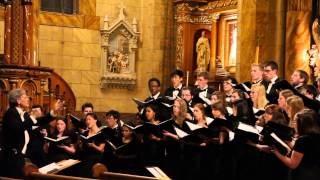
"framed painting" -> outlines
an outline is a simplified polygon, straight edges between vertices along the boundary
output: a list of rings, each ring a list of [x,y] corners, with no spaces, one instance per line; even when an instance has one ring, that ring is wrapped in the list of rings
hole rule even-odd
[[[225,15],[227,16],[222,16],[219,25],[219,34],[218,57],[219,55],[222,62],[224,68],[225,66],[228,70],[228,67],[232,67],[236,65],[237,47],[237,16],[235,15]]]

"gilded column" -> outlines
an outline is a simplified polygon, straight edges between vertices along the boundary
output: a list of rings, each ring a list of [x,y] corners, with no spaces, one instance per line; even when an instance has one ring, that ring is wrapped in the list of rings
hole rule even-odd
[[[33,25],[32,23],[33,28],[32,35],[33,39],[31,40],[33,41],[32,50],[34,52],[30,53],[32,54],[31,59],[33,65],[35,66],[40,65],[40,61],[38,57],[39,53],[39,23],[40,5],[40,0],[33,0],[32,6],[33,8],[33,20],[32,18]]]
[[[217,42],[217,35],[218,31],[217,30],[218,26],[217,24],[220,15],[217,13],[215,13],[211,15],[212,19],[212,23],[211,38],[211,55],[210,62],[209,73],[211,77],[214,77],[216,72],[216,64],[215,59],[216,61],[217,47],[217,43],[214,42]]]
[[[15,64],[20,65],[24,63],[22,62],[23,46],[23,7],[21,4],[21,0],[12,0],[12,10],[11,17],[12,15],[11,24],[11,29],[12,37],[11,35],[12,40],[10,44],[11,55],[11,59],[10,64]]]
[[[23,7],[23,24],[24,28],[23,33],[23,56],[22,61],[24,65],[34,65],[33,61],[33,20],[32,22],[33,16],[33,11],[32,4],[25,4]]]
[[[312,1],[308,0],[291,0],[287,1],[286,24],[286,36],[285,59],[285,79],[289,79],[294,70],[299,69],[305,70],[305,71],[309,72],[309,65],[308,58],[306,55],[306,50],[310,48],[311,36],[310,28],[312,9]]]
[[[11,48],[12,34],[11,29],[12,11],[12,5],[10,4],[6,4],[5,6],[5,10],[4,14],[5,20],[4,44],[4,54],[5,64],[10,64],[11,60],[12,52],[11,53]]]

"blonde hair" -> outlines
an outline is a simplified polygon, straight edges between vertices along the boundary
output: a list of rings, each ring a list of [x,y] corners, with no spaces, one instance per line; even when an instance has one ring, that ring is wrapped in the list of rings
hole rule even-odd
[[[176,99],[175,101],[179,103],[180,105],[180,113],[178,117],[175,117],[175,119],[179,122],[177,123],[181,123],[180,125],[182,124],[186,116],[188,110],[187,109],[187,104],[185,100],[181,99]]]
[[[257,99],[253,99],[253,106],[256,108],[261,109],[265,109],[263,108],[267,105],[268,101],[266,97],[266,92],[265,87],[261,84],[254,84],[253,86],[252,84],[251,91],[254,90],[258,93],[256,94],[258,94]]]
[[[304,104],[302,98],[301,98],[298,96],[294,95],[289,97],[286,99],[286,104],[287,108],[290,107],[291,107],[291,111],[287,113],[289,114],[287,115],[290,115],[289,127],[295,128],[296,130],[296,119],[294,118],[296,114],[300,111],[304,109]]]
[[[206,119],[205,112],[205,108],[203,104],[202,103],[198,103],[194,105],[194,109],[196,107],[201,111],[203,120],[205,121]]]
[[[263,64],[261,64],[253,63],[252,65],[251,63],[251,67],[258,67],[262,72],[264,69],[264,68]]]
[[[294,95],[294,94],[291,90],[287,89],[280,91],[279,95],[280,95],[284,97],[286,99],[289,97]]]

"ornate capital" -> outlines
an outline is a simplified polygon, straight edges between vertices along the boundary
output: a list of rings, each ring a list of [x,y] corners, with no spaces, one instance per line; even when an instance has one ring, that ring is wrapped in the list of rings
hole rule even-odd
[[[214,20],[214,22],[218,20],[219,20],[220,16],[220,13],[215,13],[211,14],[211,18],[213,22]]]
[[[192,16],[189,14],[180,14],[175,17],[175,18],[178,23],[183,23],[185,22],[199,24],[211,24],[214,19],[213,19],[211,15],[207,15],[207,14],[204,15]]]
[[[238,5],[238,0],[217,0],[219,1],[215,1],[208,3],[207,9],[209,10],[216,9],[224,8],[235,7]]]

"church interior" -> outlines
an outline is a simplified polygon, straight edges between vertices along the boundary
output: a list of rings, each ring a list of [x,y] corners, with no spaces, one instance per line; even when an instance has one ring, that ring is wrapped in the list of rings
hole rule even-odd
[[[235,79],[239,84],[252,81],[252,64],[263,66],[265,71],[271,61],[277,65],[277,77],[290,81],[297,69],[307,73],[306,84],[317,84],[319,76],[320,56],[320,26],[317,19],[320,14],[320,0],[314,0],[53,0],[1,0],[0,5],[0,128],[5,134],[8,127],[5,122],[7,109],[12,105],[10,92],[15,89],[23,89],[29,99],[29,109],[34,105],[40,105],[45,113],[51,113],[52,108],[59,106],[56,102],[64,102],[57,115],[68,117],[67,124],[71,124],[73,117],[81,117],[84,110],[84,104],[89,103],[93,105],[92,109],[103,124],[108,113],[115,111],[121,113],[120,120],[125,123],[135,121],[141,113],[141,107],[149,102],[144,99],[152,94],[151,78],[159,80],[158,91],[162,94],[172,86],[172,78],[176,75],[181,78],[183,86],[189,88],[197,87],[201,73],[205,72],[208,86],[217,91],[223,91],[227,79]],[[57,179],[59,175],[45,175],[35,172],[39,169],[34,163],[27,170],[30,179]],[[157,164],[168,176],[153,177],[153,179],[184,179]],[[139,179],[126,173],[113,175],[111,170],[108,178],[121,179]],[[108,164],[97,167],[96,171],[107,171]],[[244,177],[240,176],[231,177],[216,175],[217,179],[223,179]],[[318,108],[320,103],[315,100],[310,103]],[[253,149],[238,151],[246,154]],[[269,85],[265,85],[264,91],[268,93]],[[71,174],[64,179],[76,178]],[[175,101],[171,105],[174,114]],[[207,179],[206,175],[196,177]],[[173,92],[173,98],[179,96]],[[0,173],[4,168],[0,164]],[[305,105],[311,101],[304,101]],[[319,85],[314,87],[319,90]],[[248,96],[252,96],[249,91]]]

